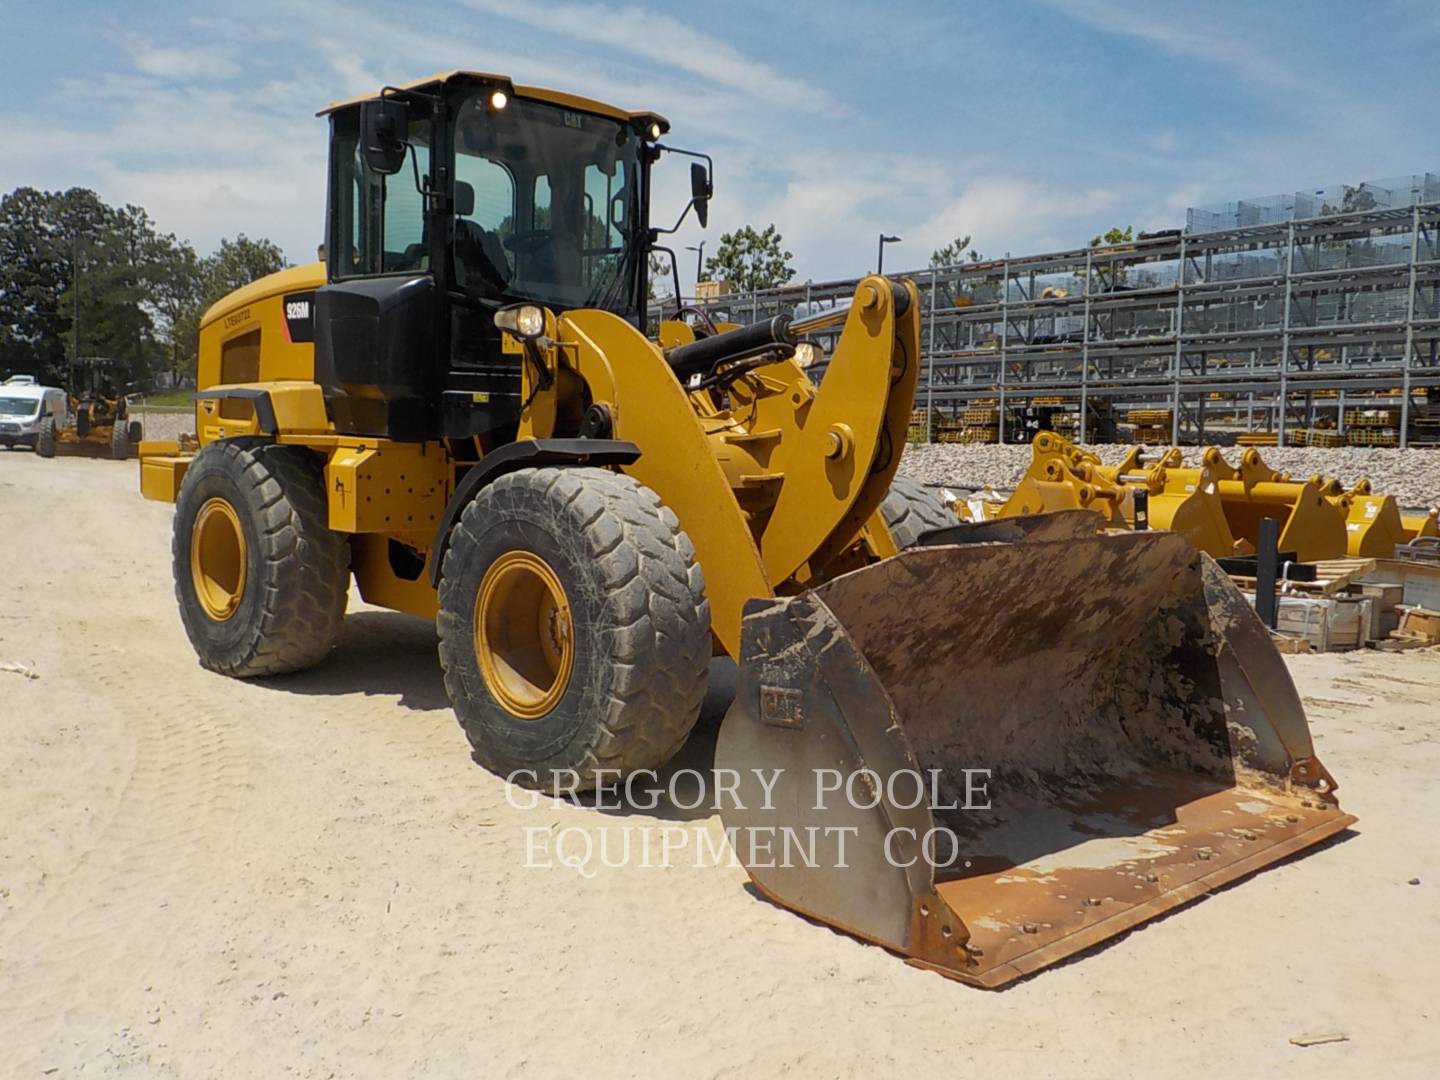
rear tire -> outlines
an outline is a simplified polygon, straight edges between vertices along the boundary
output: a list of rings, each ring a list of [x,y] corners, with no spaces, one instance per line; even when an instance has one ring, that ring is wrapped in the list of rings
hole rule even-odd
[[[923,532],[958,524],[958,519],[949,506],[931,489],[908,477],[897,476],[893,480],[889,491],[879,507],[898,549],[903,550],[913,545]]]
[[[439,649],[447,692],[480,764],[527,787],[550,786],[572,769],[583,791],[632,771],[659,767],[681,748],[697,719],[706,689],[711,652],[710,611],[693,546],[674,515],[653,492],[630,477],[595,468],[537,468],[508,473],[487,486],[465,510],[451,535],[440,584]],[[540,671],[518,694],[498,674],[498,658],[510,660],[497,639],[512,647],[522,636],[540,640],[547,668],[520,654],[512,668]],[[492,581],[512,568],[557,587],[562,630],[537,633],[536,626],[553,626],[556,607],[540,586],[497,592]],[[523,610],[539,594],[538,614]]]
[[[41,420],[39,432],[36,439],[35,446],[36,453],[43,458],[51,458],[55,457],[56,439],[56,424],[53,416],[47,416]]]
[[[270,676],[304,670],[321,661],[334,645],[346,607],[350,575],[348,540],[330,529],[321,461],[304,448],[279,446],[260,439],[236,438],[212,443],[203,448],[187,470],[176,504],[172,552],[177,601],[185,628],[203,667],[234,677]]]

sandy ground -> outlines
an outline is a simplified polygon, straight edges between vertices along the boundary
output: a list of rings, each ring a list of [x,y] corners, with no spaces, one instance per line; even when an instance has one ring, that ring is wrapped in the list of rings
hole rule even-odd
[[[198,668],[174,612],[169,565],[170,509],[135,495],[135,465],[0,452],[0,661],[33,667],[38,679],[0,671],[0,1073],[9,1076],[750,1076],[997,1075],[1017,1076],[1434,1075],[1440,1055],[1440,651],[1300,657],[1293,664],[1325,759],[1360,825],[1333,843],[998,994],[951,983],[755,898],[740,870],[679,859],[669,868],[526,868],[526,826],[684,828],[720,835],[714,815],[616,816],[552,803],[527,811],[507,805],[505,784],[473,764],[444,698],[430,625],[356,605],[333,659],[307,675],[246,685]],[[722,685],[683,761],[704,766],[724,704]],[[1337,1032],[1350,1041],[1300,1049],[1290,1037]]]

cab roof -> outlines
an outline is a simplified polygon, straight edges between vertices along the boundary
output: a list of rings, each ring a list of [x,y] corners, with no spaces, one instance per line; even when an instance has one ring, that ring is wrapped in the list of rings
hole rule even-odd
[[[434,92],[453,82],[468,82],[505,90],[511,96],[542,101],[580,111],[601,115],[622,121],[653,121],[659,123],[662,133],[669,131],[670,125],[665,117],[650,111],[629,111],[591,98],[552,89],[516,84],[506,75],[465,70],[453,70],[436,74],[395,87],[395,89]],[[316,114],[322,116],[341,109],[379,98],[382,90],[333,102]]]
[[[59,388],[33,383],[12,383],[7,381],[0,385],[0,397],[12,399],[42,399],[46,394],[63,393]]]

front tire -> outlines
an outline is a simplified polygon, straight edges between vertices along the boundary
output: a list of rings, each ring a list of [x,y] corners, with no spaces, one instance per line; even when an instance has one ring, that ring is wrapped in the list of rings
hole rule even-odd
[[[345,611],[349,582],[349,545],[343,534],[330,530],[321,461],[304,448],[279,446],[260,439],[236,438],[208,444],[188,467],[176,504],[172,552],[177,599],[185,628],[203,667],[234,677],[274,676],[310,668],[330,653]]]
[[[41,422],[35,445],[36,453],[43,458],[51,458],[55,457],[56,439],[56,424],[53,416],[46,416]]]
[[[525,786],[545,787],[574,771],[582,791],[632,771],[659,767],[680,749],[697,719],[706,688],[711,648],[709,607],[692,543],[655,493],[630,477],[595,468],[536,468],[505,474],[486,487],[464,511],[450,538],[442,569],[438,630],[446,690],[480,764]]]
[[[117,420],[112,429],[110,451],[112,460],[125,461],[130,457],[131,445],[127,423],[123,420]]]
[[[958,524],[958,519],[950,507],[931,489],[908,477],[895,476],[880,509],[897,548],[903,550],[913,545],[922,533]]]

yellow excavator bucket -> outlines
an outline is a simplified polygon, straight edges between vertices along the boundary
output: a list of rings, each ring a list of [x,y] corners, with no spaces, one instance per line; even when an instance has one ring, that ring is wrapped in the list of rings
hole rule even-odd
[[[1318,479],[1299,481],[1264,464],[1257,449],[1251,447],[1242,452],[1239,469],[1231,469],[1215,448],[1207,449],[1203,463],[1217,478],[1217,486],[1231,534],[1250,551],[1257,549],[1260,521],[1267,517],[1276,518],[1280,523],[1279,550],[1296,552],[1297,558],[1304,562],[1343,557],[1347,549],[1346,514],[1325,497]]]
[[[1440,510],[1432,508],[1424,513],[1402,514],[1402,534],[1404,542],[1408,543],[1419,537],[1431,537],[1440,536]]]
[[[956,526],[928,534],[917,547],[796,596],[755,601],[746,610],[736,697],[720,734],[715,765],[740,777],[735,804],[721,812],[733,846],[757,887],[774,901],[905,955],[911,962],[978,986],[998,988],[1337,834],[1355,820],[1339,810],[1332,779],[1317,759],[1296,689],[1261,622],[1215,563],[1173,532],[1099,533],[1100,514],[1074,510]]]

